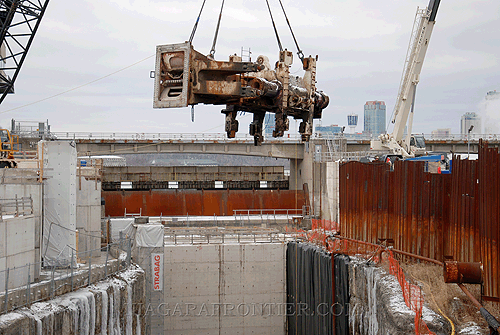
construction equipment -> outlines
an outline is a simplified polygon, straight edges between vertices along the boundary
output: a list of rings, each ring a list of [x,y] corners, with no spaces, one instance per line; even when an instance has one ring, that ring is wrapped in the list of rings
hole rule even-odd
[[[422,135],[411,135],[416,91],[417,84],[419,83],[421,70],[434,25],[440,0],[430,0],[428,7],[423,9],[418,8],[415,19],[405,62],[403,73],[395,106],[392,121],[394,128],[391,134],[381,134],[378,139],[371,141],[371,150],[389,150],[393,155],[397,155],[403,158],[418,156],[425,153],[425,142]],[[406,125],[408,134],[404,135]]]
[[[14,93],[14,83],[24,62],[27,54],[48,4],[49,0],[26,1],[24,0],[0,0],[0,101],[0,105],[8,93]]]
[[[214,60],[215,48],[222,10],[220,15],[210,55],[206,56],[192,48],[192,41],[201,12],[197,20],[189,41],[181,44],[158,45],[156,50],[155,82],[153,108],[171,108],[193,106],[200,103],[227,106],[222,111],[226,118],[225,128],[228,138],[234,138],[239,124],[236,118],[238,111],[254,113],[249,133],[254,136],[254,145],[260,145],[263,140],[263,123],[266,112],[275,113],[275,129],[272,137],[281,137],[289,128],[288,116],[302,120],[299,129],[303,141],[308,141],[312,134],[314,118],[321,118],[323,109],[327,107],[329,102],[328,95],[316,90],[316,65],[317,57],[304,57],[292,32],[305,75],[301,77],[291,76],[289,70],[293,60],[292,52],[282,48],[270,9],[268,4],[280,51],[278,60],[273,70],[266,56],[259,56],[256,62],[243,62],[240,56],[232,55],[227,62]]]
[[[14,157],[14,153],[19,151],[18,147],[19,145],[19,137],[10,133],[7,129],[0,129],[0,139],[1,143],[0,150],[0,168],[13,168],[17,167],[17,163]]]

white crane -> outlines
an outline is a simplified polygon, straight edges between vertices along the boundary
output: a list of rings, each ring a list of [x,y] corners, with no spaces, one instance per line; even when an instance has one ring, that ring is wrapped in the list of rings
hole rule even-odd
[[[395,155],[400,155],[404,158],[413,157],[417,154],[422,154],[425,150],[425,143],[422,135],[411,135],[413,118],[413,112],[415,100],[416,88],[419,81],[423,63],[433,29],[440,0],[430,0],[428,7],[423,9],[417,8],[417,12],[415,18],[400,85],[392,120],[394,128],[392,133],[380,135],[378,139],[371,141],[371,150],[388,150]],[[407,134],[404,138],[404,130],[407,125]]]

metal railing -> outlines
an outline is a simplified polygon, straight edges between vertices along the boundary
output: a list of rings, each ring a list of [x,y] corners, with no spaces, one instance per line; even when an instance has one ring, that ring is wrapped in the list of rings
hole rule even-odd
[[[123,239],[115,243],[111,243],[102,248],[78,252],[72,249],[70,265],[65,267],[45,266],[44,262],[29,263],[25,265],[10,268],[0,271],[0,315],[20,307],[28,306],[36,302],[47,300],[95,283],[104,279],[127,268],[131,263],[131,255],[132,239]],[[63,263],[55,260],[51,264]],[[98,252],[99,256],[94,255]]]
[[[260,230],[236,229],[201,228],[197,229],[165,229],[164,241],[164,245],[199,244],[219,244],[236,243],[240,244],[249,243],[272,243],[285,242],[294,239],[296,234],[285,233],[275,229],[258,229]]]
[[[310,210],[309,206],[304,206],[300,209],[245,209],[233,210],[233,216],[236,222],[239,222],[242,227],[246,222],[249,226],[253,220],[260,220],[261,224],[273,223],[278,224],[279,220],[284,218],[287,222],[291,222],[299,217],[302,219],[310,217]]]
[[[99,140],[122,141],[171,141],[175,142],[190,141],[208,142],[213,141],[228,143],[238,141],[249,142],[253,143],[254,139],[251,135],[242,133],[237,134],[235,138],[227,138],[226,133],[155,133],[133,132],[128,133],[124,132],[50,132],[45,135],[46,138],[58,140]],[[312,139],[318,139],[331,140],[344,139],[348,142],[353,141],[368,141],[374,139],[378,139],[376,135],[358,133],[356,134],[344,133],[340,134],[322,133],[313,133]],[[435,141],[467,141],[467,134],[443,134],[421,133],[426,140]],[[279,137],[275,138],[271,136],[266,137],[264,141],[271,142],[301,142],[301,136],[297,133],[287,134],[283,137]],[[500,134],[470,134],[470,140],[479,140],[500,141]]]
[[[238,216],[250,216],[250,215],[254,216],[273,215],[273,216],[280,215],[284,215],[287,217],[297,215],[305,216],[308,212],[307,205],[302,208],[298,209],[239,209],[233,210],[233,216],[237,217]]]
[[[111,133],[95,132],[52,132],[51,134],[55,139],[64,140],[102,140],[125,141],[138,141],[142,140],[163,141],[216,141],[223,142],[246,141],[254,143],[254,137],[248,134],[238,134],[235,138],[231,139],[224,133],[123,133],[115,132]],[[269,137],[265,139],[268,141],[300,141],[301,139],[300,135],[296,134],[287,134],[286,136],[278,138]]]
[[[33,214],[33,200],[30,195],[30,197],[22,197],[18,198],[16,194],[15,198],[9,199],[0,199],[0,221],[6,216],[12,216],[16,217],[24,215],[28,215]]]

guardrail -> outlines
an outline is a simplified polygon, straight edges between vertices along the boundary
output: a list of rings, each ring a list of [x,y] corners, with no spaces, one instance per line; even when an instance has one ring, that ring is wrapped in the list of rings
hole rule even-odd
[[[23,215],[33,214],[33,200],[30,195],[30,197],[24,197],[18,198],[16,194],[15,198],[9,199],[0,199],[0,221],[6,216],[13,216],[17,217]]]
[[[227,138],[226,133],[125,133],[79,132],[52,132],[51,134],[53,139],[64,140],[100,140],[123,141],[149,141],[147,140],[156,141],[218,141],[222,142],[247,141],[253,143],[254,138],[248,134],[239,134],[234,138]],[[267,141],[279,142],[290,141],[300,141],[301,139],[300,135],[296,134],[288,134],[283,137],[276,138],[270,137],[266,137]]]
[[[226,230],[208,229],[174,230],[166,229],[164,237],[164,245],[195,244],[213,244],[236,243],[240,244],[249,243],[269,243],[284,242],[294,239],[296,234],[291,234],[278,231],[279,230],[264,229],[252,231],[248,230]]]
[[[227,138],[226,133],[159,133],[129,132],[52,132],[45,136],[49,139],[68,140],[100,140],[133,141],[142,140],[165,141],[225,141],[229,142],[240,141],[246,141],[253,142],[254,138],[248,134],[237,134],[235,138]],[[469,137],[465,134],[451,134],[443,135],[437,134],[421,133],[426,140],[453,141],[457,141],[478,140],[480,139],[494,141],[500,141],[500,134],[470,134]],[[333,139],[360,140],[369,140],[376,139],[377,136],[362,134],[352,134],[346,133],[342,134],[314,133],[311,139],[322,139],[329,140]],[[287,134],[283,137],[279,137],[275,138],[264,134],[266,141],[276,141],[280,142],[295,141],[301,141],[301,136],[297,133],[292,134]]]

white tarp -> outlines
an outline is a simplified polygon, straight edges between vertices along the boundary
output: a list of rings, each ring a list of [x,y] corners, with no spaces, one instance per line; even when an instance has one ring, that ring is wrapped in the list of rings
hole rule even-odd
[[[40,141],[38,145],[38,157],[43,159],[44,196],[43,209],[44,207],[42,256],[46,265],[51,266],[67,266],[71,264],[71,258],[72,252],[76,247],[76,159],[77,155],[75,143],[59,141],[55,142]]]
[[[120,232],[122,232],[122,238],[134,238],[133,233],[134,229],[133,225],[135,220],[134,218],[114,218],[110,219],[110,223],[111,239],[112,242],[118,242],[120,238]]]
[[[149,247],[153,248],[158,247],[163,247],[164,229],[163,225],[158,225],[150,224],[146,225],[142,223],[141,225],[137,225],[136,238],[135,237],[136,246],[141,247]]]

